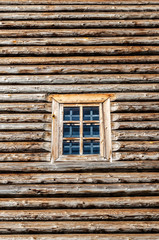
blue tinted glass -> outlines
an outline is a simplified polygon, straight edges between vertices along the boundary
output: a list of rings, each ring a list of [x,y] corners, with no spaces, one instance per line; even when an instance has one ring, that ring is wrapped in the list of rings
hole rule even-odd
[[[99,125],[95,124],[83,124],[83,136],[86,137],[99,137]]]
[[[63,154],[66,155],[72,155],[70,154],[74,155],[78,155],[79,153],[79,142],[71,141],[63,141]]]
[[[80,136],[79,129],[79,125],[73,124],[64,124],[63,127],[63,137],[79,137]]]
[[[64,121],[78,121],[79,119],[79,107],[64,107]]]
[[[87,121],[88,120],[92,121],[93,120],[99,120],[99,107],[83,107],[83,120]]]
[[[85,140],[87,141],[83,141],[83,154],[99,154],[100,152],[100,146],[99,141],[95,140],[90,140],[92,141]]]

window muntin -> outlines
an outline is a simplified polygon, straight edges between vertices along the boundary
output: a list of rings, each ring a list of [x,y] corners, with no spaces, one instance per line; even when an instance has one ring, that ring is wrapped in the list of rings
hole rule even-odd
[[[63,105],[63,138],[62,142],[63,146],[62,148],[63,150],[62,154],[65,155],[75,155],[73,154],[81,155],[100,154],[100,146],[99,142],[100,138],[100,122],[99,105],[95,106],[86,106],[83,104],[78,107],[68,106]]]

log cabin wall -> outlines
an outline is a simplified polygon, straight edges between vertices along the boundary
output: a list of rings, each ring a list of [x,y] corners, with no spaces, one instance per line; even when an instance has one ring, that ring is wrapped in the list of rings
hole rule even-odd
[[[81,240],[159,240],[159,177],[158,173],[159,167],[159,67],[159,0],[91,0],[87,1],[79,0],[0,0],[0,173],[0,239],[26,240]],[[89,163],[82,162],[50,164],[51,142],[51,104],[48,100],[49,95],[55,93],[100,93],[114,93],[116,97],[111,103],[112,143],[113,147],[113,159],[112,163],[99,162]]]

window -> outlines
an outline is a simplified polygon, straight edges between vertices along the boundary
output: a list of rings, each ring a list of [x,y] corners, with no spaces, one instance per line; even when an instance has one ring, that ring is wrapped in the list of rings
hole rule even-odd
[[[101,161],[106,160],[111,161],[111,138],[110,115],[110,94],[57,94],[51,95],[52,101],[52,158],[53,162],[58,161],[77,161],[81,160],[90,161]]]

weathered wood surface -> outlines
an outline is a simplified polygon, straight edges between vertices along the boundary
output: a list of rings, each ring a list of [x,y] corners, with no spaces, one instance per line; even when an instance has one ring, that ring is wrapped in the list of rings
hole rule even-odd
[[[94,162],[89,162],[81,161],[81,162],[78,160],[73,162],[69,161],[67,164],[63,162],[60,162],[52,164],[40,163],[24,163],[26,162],[16,163],[17,162],[12,163],[10,162],[9,164],[3,163],[0,164],[0,172],[6,173],[11,172],[30,172],[34,173],[57,172],[89,172],[94,171],[99,172],[97,171],[106,172],[113,171],[118,172],[122,172],[120,171],[127,172],[143,171],[150,172],[148,171],[154,172],[159,170],[159,166],[158,161],[139,161],[141,160],[135,161],[122,161],[110,163],[111,162],[100,162],[102,161]]]
[[[88,89],[85,88],[85,85],[75,84],[77,85],[58,85],[51,87],[49,86],[51,85],[26,85],[28,86],[21,85],[17,86],[17,85],[12,86],[5,85],[1,85],[0,92],[1,93],[49,93],[60,93],[64,92],[67,93],[75,93],[78,91],[77,90],[82,93],[88,91],[89,88],[92,92],[114,92],[114,88],[116,92],[134,92],[132,91],[140,92],[144,91],[149,92],[159,92],[159,83],[153,84],[148,83],[150,84],[139,84],[141,85],[135,84],[101,84],[87,85]],[[50,71],[49,69],[50,67],[48,66],[46,67],[42,67],[42,72]],[[85,67],[86,71],[89,72],[89,68]],[[33,71],[34,73],[34,70],[29,70],[27,71],[31,73]],[[24,70],[18,70],[21,71],[25,71],[23,67],[22,68],[18,67],[19,68]],[[61,70],[64,71],[64,70],[61,66]],[[95,70],[92,66],[93,71]],[[16,69],[13,70],[16,72]],[[1,68],[0,66],[0,70],[1,72]],[[53,71],[57,71],[56,69]],[[107,71],[111,71],[110,69]],[[107,70],[109,67],[108,65]],[[142,69],[142,67],[139,68]],[[80,65],[79,68],[80,70]],[[159,72],[159,67],[158,70]],[[74,70],[77,71],[79,70]]]
[[[14,46],[18,45],[23,46],[21,45],[32,46],[55,45],[57,46],[68,45],[94,45],[101,46],[110,45],[114,45],[131,44],[129,45],[141,44],[146,45],[150,46],[151,45],[157,45],[159,44],[159,40],[158,36],[150,36],[152,37],[146,36],[140,36],[130,37],[126,36],[122,37],[118,36],[118,38],[114,37],[90,37],[86,36],[88,37],[64,37],[60,38],[60,37],[55,38],[47,37],[38,38],[34,37],[35,38],[27,37],[28,38],[22,37],[24,38],[17,37],[13,38],[11,37],[7,38],[3,37],[0,38],[0,46],[5,46],[3,45],[10,46],[8,45]]]
[[[16,47],[18,46],[8,47],[0,47],[0,55],[4,56],[7,55],[22,55],[20,54],[27,55],[31,55],[40,56],[38,55],[46,56],[51,54],[53,56],[61,55],[65,55],[67,60],[68,56],[68,54],[70,55],[74,55],[80,59],[79,55],[94,55],[98,54],[103,55],[115,55],[114,59],[116,60],[120,58],[116,55],[120,55],[121,59],[122,61],[122,58],[128,58],[130,59],[134,57],[132,56],[124,56],[122,57],[121,55],[126,55],[131,54],[136,55],[145,54],[156,54],[156,56],[159,52],[159,46],[113,46],[62,46],[37,46],[39,47],[31,46],[23,46]],[[147,57],[147,59],[155,58],[155,56],[149,56],[145,56],[145,58]],[[140,60],[140,58],[144,57],[144,56],[138,56]],[[74,59],[76,59],[75,56]],[[136,61],[138,61],[137,58]],[[111,61],[111,56],[110,59]]]
[[[18,240],[16,239],[23,240],[33,240],[31,239],[40,240],[127,240],[128,238],[132,240],[150,240],[148,239],[154,240],[158,240],[159,236],[159,234],[152,233],[150,234],[128,234],[110,234],[106,233],[108,234],[57,234],[59,235],[55,234],[28,234],[22,235],[24,234],[18,235],[1,235],[1,239],[4,240],[10,240],[12,237],[12,240]]]
[[[26,152],[33,152],[35,153],[41,151],[50,151],[51,147],[50,143],[48,142],[44,142],[44,138],[41,142],[39,141],[33,141],[29,142],[29,138],[27,142],[27,140],[23,135],[21,138],[19,134],[19,141],[18,139],[18,135],[16,139],[12,133],[12,139],[9,139],[9,136],[8,139],[9,140],[12,140],[12,142],[6,142],[3,140],[4,142],[0,142],[0,152],[7,152],[12,153],[17,152],[21,152],[21,153],[25,151]],[[18,141],[19,142],[14,142],[14,141]],[[22,158],[21,161],[23,161]],[[39,140],[38,138],[37,140]],[[18,159],[18,156],[17,157]],[[45,159],[44,160],[45,162]]]
[[[158,121],[159,117],[159,113],[153,113],[149,114],[145,113],[112,113],[111,118],[112,116],[112,121],[115,121],[113,122],[118,121],[142,121],[146,120],[147,121],[151,120],[154,121]],[[146,106],[145,108],[147,109]],[[152,110],[153,112],[153,109]]]
[[[143,130],[155,129],[159,129],[159,122],[157,121],[144,121],[140,122],[140,125],[138,121],[134,122],[128,121],[130,122],[116,122],[112,123],[112,129],[116,129],[120,130],[121,128],[121,130],[126,129],[132,130],[133,129],[143,129],[141,130],[145,129]]]
[[[81,37],[79,36],[88,37],[96,37],[94,36],[102,37],[106,37],[111,36],[109,37],[124,36],[150,36],[150,35],[154,36],[158,36],[159,32],[159,28],[126,28],[128,29],[121,28],[123,29],[113,28],[108,29],[110,28],[106,29],[37,29],[31,29],[19,30],[15,29],[7,30],[2,30],[1,28],[0,33],[1,37]],[[128,13],[128,17],[129,15],[131,13]],[[121,13],[122,17],[123,13]],[[41,17],[41,12],[40,15]],[[151,17],[151,12],[150,15]]]
[[[35,142],[35,146],[33,148],[30,144],[30,148],[28,143],[24,143],[26,144],[24,147],[24,144],[20,144],[19,149],[16,145],[16,149],[19,151],[21,151],[24,153],[14,153],[15,149],[13,146],[13,144],[8,145],[10,146],[7,145],[7,148],[3,147],[3,148],[6,153],[4,152],[2,154],[2,150],[1,148],[0,158],[0,162],[35,162],[33,161],[39,162],[50,161],[50,149],[48,144],[48,148],[46,142],[44,145],[43,143],[38,145]],[[33,152],[28,153],[28,149],[33,149],[32,150]],[[48,149],[49,152],[45,152]],[[8,152],[11,150],[13,152]],[[40,154],[38,151],[40,151],[41,150]],[[4,146],[6,146],[5,143]],[[14,144],[15,146],[15,142]],[[44,146],[45,144],[45,148]],[[42,152],[43,150],[44,152]],[[16,144],[17,145],[17,142]]]
[[[64,11],[71,12],[78,11],[76,12],[90,11],[88,12],[97,11],[106,12],[113,11],[111,12],[122,11],[157,11],[159,10],[159,6],[157,5],[141,5],[140,7],[137,5],[108,5],[104,4],[100,5],[92,5],[94,4],[88,5],[84,4],[80,5],[74,5],[76,4],[70,5],[71,4],[65,5],[52,5],[53,3],[52,1],[51,5],[6,5],[0,5],[0,11],[3,12],[7,11],[8,12],[52,12],[59,12]]]
[[[0,102],[18,102],[47,102],[47,94],[40,93],[38,94],[5,94],[1,93],[0,96]],[[152,101],[159,101],[159,94],[154,92],[142,92],[138,93],[134,92],[129,92],[121,93],[123,92],[119,92],[115,94],[116,99],[114,100],[119,101],[143,101],[147,100]],[[91,89],[87,89],[87,92],[93,92],[93,90]],[[77,93],[80,93],[80,91],[78,88],[76,89]],[[63,90],[62,92],[59,93],[63,93]],[[113,99],[112,100],[113,102]]]
[[[143,20],[138,19],[132,20],[128,19],[124,20],[120,19],[120,21],[118,20],[110,19],[112,20],[106,19],[108,20],[100,20],[96,21],[92,20],[62,20],[61,21],[57,20],[51,21],[53,20],[44,20],[46,21],[40,20],[29,20],[25,19],[27,20],[17,20],[19,21],[13,20],[1,20],[0,28],[2,29],[11,28],[15,29],[16,28],[24,29],[27,28],[77,28],[79,27],[83,29],[86,28],[113,27],[159,27],[159,23],[158,19],[141,19]],[[29,10],[28,9],[32,7],[36,10],[37,6],[32,5],[29,5],[25,6],[20,6],[18,7],[23,7],[25,8],[25,12]],[[122,6],[118,5],[114,7],[119,7],[127,9],[129,9],[129,7],[134,7],[132,6]],[[5,6],[0,5],[0,9],[1,11],[5,11]],[[96,5],[96,8],[101,7],[102,9],[105,5]],[[140,7],[146,8],[145,9],[149,7],[149,5],[144,5]],[[150,7],[158,8],[158,6],[157,5],[153,6],[153,5]],[[46,5],[40,5],[45,9]],[[13,5],[11,9],[17,9],[17,6],[13,8]],[[66,5],[62,5],[67,8],[68,6]],[[7,8],[8,12],[11,8],[10,7],[8,11],[8,5]],[[121,40],[121,38],[120,37],[119,40],[119,44]],[[151,40],[152,39],[148,37],[147,39]],[[81,5],[81,7],[83,6],[85,5]],[[148,44],[146,41],[144,42]],[[79,5],[75,5],[78,6],[79,8]],[[139,39],[141,38],[136,38]]]
[[[46,99],[47,95],[45,94],[41,94],[42,93],[38,94],[0,94],[0,102],[46,102]]]
[[[85,74],[65,75],[67,74],[59,75],[51,75],[47,74],[49,75],[25,75],[21,76],[15,75],[1,75],[0,78],[1,84],[37,84],[35,85],[44,84],[67,84],[65,83],[72,84],[82,84],[86,83],[88,84],[99,83],[103,84],[107,83],[111,84],[112,83],[138,83],[140,80],[140,83],[158,83],[159,81],[159,74],[107,74]],[[51,108],[51,103],[49,106],[45,104],[45,109],[46,111],[50,105],[50,110]],[[43,103],[39,103],[34,106],[34,107],[38,106]],[[14,103],[15,107],[18,104]],[[21,106],[25,107],[24,104]],[[149,104],[149,102],[146,103]]]
[[[43,131],[43,130],[47,131],[47,130],[51,131],[52,129],[52,128],[51,124],[39,123],[20,123],[22,124],[16,123],[2,123],[0,124],[0,128],[1,132],[3,130],[13,130],[13,131],[18,130],[24,130],[24,131],[32,130],[36,131],[35,130]],[[6,136],[7,138],[7,135],[3,134],[3,131],[2,133],[3,135],[2,136],[0,132],[0,140],[1,138],[1,137],[5,137]],[[39,134],[39,138],[41,136],[40,132]],[[23,133],[27,135],[26,132]],[[15,134],[13,132],[10,133],[13,134],[11,133]],[[48,138],[49,140],[49,136],[50,136],[49,134]],[[37,134],[36,132],[35,135]]]
[[[14,12],[14,14],[10,14],[2,12],[0,16],[0,20],[21,20],[28,19],[26,20],[43,19],[43,20],[48,19],[53,20],[74,19],[78,20],[79,19],[91,19],[95,20],[100,19],[145,19],[158,19],[158,12],[156,11],[147,11],[127,12],[118,10],[120,11],[116,12],[108,12],[110,11],[104,12],[106,11],[100,12],[101,11],[97,12],[96,11],[92,12],[87,11],[83,13],[84,12],[75,12],[77,13],[71,12],[63,12],[61,11],[57,13],[55,12],[39,12],[41,13],[33,12],[26,12],[20,13],[22,12]]]
[[[158,151],[159,147],[159,141],[117,141],[119,142],[114,142],[112,145],[114,151],[146,151],[144,152],[149,151]]]
[[[44,124],[47,123],[51,123],[51,114],[41,114],[43,113],[39,114],[40,113],[36,114],[37,113],[30,114],[28,113],[24,114],[26,113],[15,114],[11,113],[13,114],[3,113],[5,114],[0,114],[0,122],[3,123],[7,124],[8,123],[13,123],[19,125],[16,123],[44,123],[43,125],[43,126],[47,128],[47,124]],[[8,125],[9,127],[9,124]],[[38,124],[37,125],[38,127]],[[3,128],[3,125],[2,126]]]
[[[153,140],[151,141],[159,140],[159,131],[157,130],[130,130],[127,132],[120,130],[118,131],[113,131],[112,134],[112,140],[132,140],[130,141],[135,140],[139,141],[142,140]]]
[[[51,137],[50,132],[44,131],[22,131],[24,132],[18,131],[20,132],[16,131],[0,131],[0,142],[5,141],[3,142],[7,141],[11,141],[9,140],[16,141],[51,141]]]
[[[74,221],[45,221],[37,222],[39,221],[33,223],[32,221],[17,222],[9,221],[11,222],[4,221],[6,222],[0,222],[0,225],[1,233],[7,234],[12,233],[60,233],[58,232],[67,233],[113,233],[111,232],[118,233],[151,233],[155,233],[158,231],[159,227],[159,222],[157,221],[128,221],[112,222],[114,223],[107,221]]]
[[[146,208],[144,207],[150,208],[159,207],[159,197],[157,196],[143,196],[135,197],[131,196],[131,197],[91,197],[69,198],[71,197],[63,198],[53,198],[51,197],[47,198],[47,197],[43,198],[39,197],[40,198],[26,198],[28,197],[22,198],[0,198],[0,209],[4,210],[5,209],[57,209],[69,209],[67,208],[76,209],[92,209],[96,210],[94,209],[111,208],[115,209],[120,208],[141,208]]]
[[[110,221],[108,220],[115,221],[119,220],[122,221],[144,221],[155,221],[159,220],[159,210],[157,209],[102,209],[63,209],[62,210],[56,209],[48,209],[50,210],[44,209],[39,209],[37,210],[0,210],[0,220],[3,221],[34,221],[33,224],[37,221],[92,221]]]
[[[143,63],[159,63],[158,56],[111,56],[107,57],[103,56],[93,57],[92,56],[86,57],[77,56],[75,57],[49,57],[4,57],[0,58],[0,64],[3,65],[12,65],[16,64],[20,65],[27,64],[25,65],[45,64],[53,65],[54,64],[98,64],[117,63]],[[38,53],[40,56],[40,49]],[[47,51],[45,54],[47,55]],[[27,54],[29,54],[28,51]]]
[[[75,196],[106,196],[136,196],[151,195],[149,196],[159,195],[159,183],[145,183],[143,186],[143,183],[128,183],[126,184],[72,184],[31,184],[19,185],[21,184],[15,185],[0,185],[0,196],[3,197],[26,197],[24,196],[32,197],[42,196],[41,197],[53,196],[57,197],[70,196],[74,195]]]
[[[145,151],[141,152],[140,151],[136,152],[132,151],[125,152],[126,151],[122,152],[113,152],[112,157],[113,155],[113,160],[116,161],[127,160],[125,161],[132,160],[134,161],[147,160],[145,161],[150,160],[159,160],[159,152],[143,152]]]
[[[159,109],[159,102],[150,101],[146,102],[136,102],[132,101],[134,102],[112,102],[111,105],[111,111],[113,112],[117,112],[124,114],[121,112],[130,112],[131,115],[132,113],[132,115],[136,112],[138,112],[138,114],[141,112],[154,112],[158,113]]]
[[[106,1],[92,0],[88,1],[80,0],[43,0],[0,0],[0,76],[0,193],[0,239],[44,239],[73,240],[77,239],[136,240],[157,240],[159,229],[159,179],[158,175],[159,167],[159,70],[158,66],[159,42],[159,23],[158,16],[159,4],[158,0],[120,0]],[[112,163],[99,161],[90,162],[80,161],[77,157],[74,161],[50,163],[52,125],[51,124],[52,100],[49,94],[60,93],[95,93],[99,92],[112,94],[111,103],[112,136],[113,144]]]
[[[111,183],[109,184],[116,183],[155,183],[159,183],[159,174],[155,172],[131,173],[119,173],[115,173],[111,172],[107,173],[98,173],[95,172],[93,173],[45,173],[41,174],[37,173],[17,174],[13,173],[5,174],[1,174],[0,177],[0,184],[40,184],[67,183],[79,183],[83,184],[86,183],[90,184],[90,183],[94,184],[99,183]]]
[[[23,113],[51,113],[51,104],[49,103],[35,103],[37,104],[33,103],[0,103],[0,112],[2,113],[7,112],[7,113],[11,112],[16,113],[14,112]],[[40,114],[39,117],[44,115]]]
[[[68,0],[70,1],[64,0],[54,0],[54,3],[52,3],[52,0],[46,0],[42,1],[34,0],[19,0],[21,1],[15,0],[1,0],[0,3],[1,4],[19,4],[17,5],[23,4],[21,5],[35,4],[39,5],[40,4],[50,4],[57,5],[65,4],[67,5],[72,4],[70,5],[79,4],[90,4],[88,5],[95,4],[100,5],[100,4],[104,5],[107,4],[111,5],[118,4],[124,4],[131,5],[135,4],[139,5],[146,4],[157,4],[158,6],[158,0],[138,0],[140,1],[134,0],[114,0],[110,2],[109,0],[103,0],[105,1],[97,0],[91,0],[87,1],[83,0]]]

